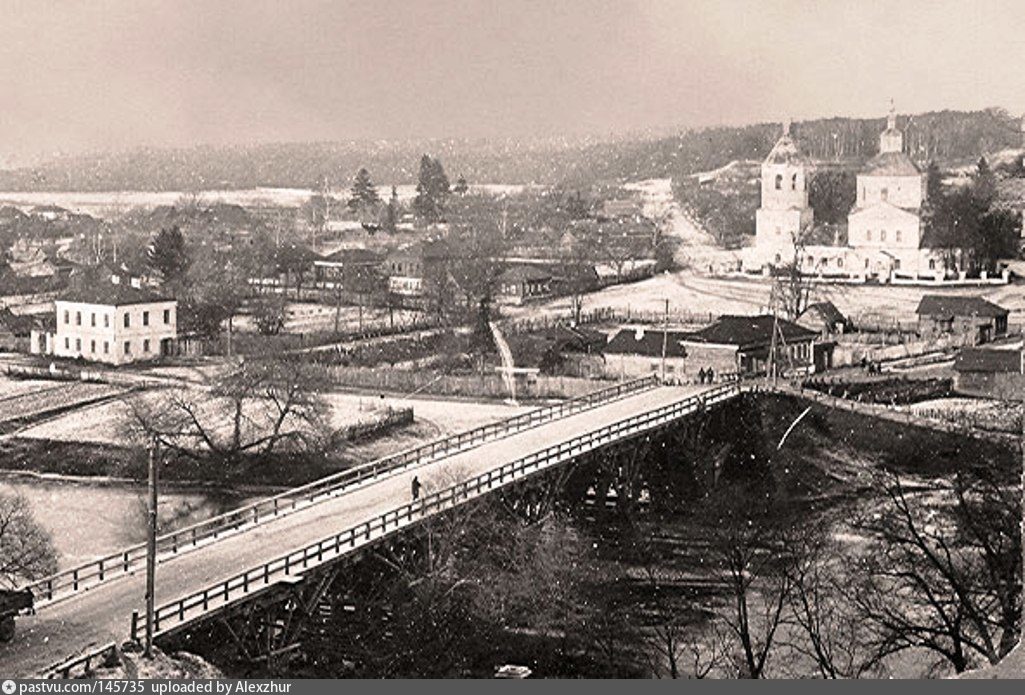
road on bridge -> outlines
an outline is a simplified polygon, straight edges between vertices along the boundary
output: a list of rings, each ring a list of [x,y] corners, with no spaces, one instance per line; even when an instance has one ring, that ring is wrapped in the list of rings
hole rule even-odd
[[[669,405],[712,387],[696,386],[659,387],[502,438],[424,465],[369,482],[363,486],[298,511],[179,555],[162,558],[157,571],[156,605],[163,605],[221,582],[245,569],[258,567],[286,553],[363,522],[410,501],[412,477],[418,475],[427,492],[453,485],[465,478],[494,469],[532,453],[624,419]],[[37,615],[19,618],[15,640],[0,646],[0,677],[29,677],[78,654],[128,638],[133,610],[144,614],[145,577],[142,570],[92,588],[41,609]]]

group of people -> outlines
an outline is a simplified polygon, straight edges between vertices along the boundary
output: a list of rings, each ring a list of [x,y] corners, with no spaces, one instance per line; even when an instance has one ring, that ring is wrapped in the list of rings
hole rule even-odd
[[[707,383],[710,384],[714,382],[715,374],[714,370],[710,367],[706,368],[701,368],[698,373],[699,383],[703,384]]]

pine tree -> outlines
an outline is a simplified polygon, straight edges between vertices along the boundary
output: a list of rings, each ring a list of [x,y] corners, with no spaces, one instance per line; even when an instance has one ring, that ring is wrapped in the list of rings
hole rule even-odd
[[[383,223],[384,230],[389,233],[395,233],[397,230],[397,226],[400,210],[396,187],[393,185],[391,191],[391,196],[385,208],[385,213]]]
[[[355,176],[353,183],[350,190],[350,198],[347,204],[350,210],[354,212],[360,212],[372,206],[376,205],[380,202],[380,198],[370,176],[369,171],[365,168],[360,168]]]
[[[162,229],[155,237],[147,252],[147,265],[157,272],[165,285],[180,285],[185,276],[189,263],[184,237],[178,226]]]
[[[977,200],[982,204],[988,207],[996,199],[997,187],[996,177],[984,155],[978,161],[974,184],[974,193]]]
[[[429,155],[424,154],[421,159],[418,177],[417,195],[413,202],[414,212],[421,221],[428,224],[433,224],[441,221],[450,187],[449,181],[439,160],[432,159]]]

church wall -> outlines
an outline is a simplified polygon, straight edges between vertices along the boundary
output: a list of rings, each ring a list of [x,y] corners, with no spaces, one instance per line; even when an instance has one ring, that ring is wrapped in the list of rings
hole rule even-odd
[[[858,175],[857,180],[857,207],[866,207],[879,202],[888,202],[896,207],[914,209],[920,208],[924,198],[924,177]]]

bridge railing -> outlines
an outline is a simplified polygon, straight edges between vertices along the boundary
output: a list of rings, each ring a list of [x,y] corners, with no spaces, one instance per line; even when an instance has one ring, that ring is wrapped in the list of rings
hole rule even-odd
[[[295,575],[300,576],[306,569],[337,558],[363,546],[374,543],[433,514],[456,506],[491,490],[508,484],[607,444],[650,430],[733,397],[743,389],[739,383],[725,384],[649,412],[627,418],[521,458],[463,481],[445,489],[423,495],[419,500],[408,503],[256,567],[235,575],[222,582],[156,608],[154,616],[154,628],[157,633],[172,630],[243,596]],[[138,619],[133,617],[130,633],[132,639],[137,639]]]
[[[279,517],[328,499],[339,492],[380,476],[433,461],[440,456],[454,453],[607,403],[658,386],[657,376],[650,376],[613,385],[583,396],[540,408],[427,443],[317,480],[158,537],[157,554],[177,554],[196,547],[200,544]],[[38,602],[54,601],[131,572],[145,564],[146,544],[138,544],[37,581],[24,587],[32,590]]]

